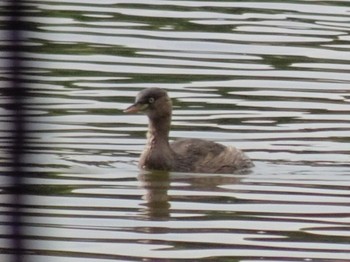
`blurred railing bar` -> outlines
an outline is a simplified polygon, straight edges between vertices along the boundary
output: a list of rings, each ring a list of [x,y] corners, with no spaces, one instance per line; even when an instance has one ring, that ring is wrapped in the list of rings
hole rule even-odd
[[[7,4],[10,18],[8,21],[9,43],[8,49],[10,53],[11,60],[11,64],[8,65],[11,78],[10,86],[8,89],[13,117],[12,121],[13,125],[12,132],[12,149],[10,161],[11,171],[11,178],[12,188],[14,189],[12,202],[14,209],[12,220],[13,233],[12,234],[13,256],[12,261],[21,262],[25,262],[22,228],[22,215],[21,209],[23,202],[23,197],[22,195],[24,191],[23,181],[25,173],[23,161],[23,157],[25,146],[25,131],[26,124],[25,117],[24,100],[26,96],[26,91],[23,82],[22,67],[21,67],[23,47],[21,36],[24,24],[22,17],[24,13],[23,5],[21,0],[9,0]]]

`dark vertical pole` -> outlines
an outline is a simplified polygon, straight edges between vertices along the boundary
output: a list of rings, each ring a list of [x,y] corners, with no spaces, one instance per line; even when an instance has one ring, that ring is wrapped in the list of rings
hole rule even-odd
[[[21,30],[23,30],[23,23],[20,21],[23,14],[21,0],[11,0],[8,2],[10,12],[9,29],[11,33],[8,37],[11,37],[9,49],[11,53],[11,58],[12,64],[10,66],[11,81],[10,94],[13,113],[13,124],[12,165],[12,181],[14,190],[13,197],[14,210],[13,221],[13,251],[14,261],[19,262],[24,262],[23,249],[23,242],[21,230],[21,207],[22,199],[24,170],[23,167],[23,152],[25,144],[25,115],[23,102],[25,97],[25,90],[22,79],[21,56],[21,50],[22,46],[21,39]]]

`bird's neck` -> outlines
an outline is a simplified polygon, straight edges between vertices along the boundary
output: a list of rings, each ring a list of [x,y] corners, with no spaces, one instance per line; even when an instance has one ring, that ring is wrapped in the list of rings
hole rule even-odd
[[[149,119],[148,133],[147,134],[148,143],[151,143],[155,145],[161,145],[164,147],[169,147],[169,141],[168,143],[169,136],[171,117],[169,116],[162,116],[162,117],[151,119]]]
[[[156,170],[172,170],[173,166],[173,162],[175,157],[174,153],[170,147],[168,139],[169,135],[171,117],[167,117],[160,119],[150,119],[149,124],[149,129],[147,135],[147,144],[141,156],[139,164],[141,168],[145,169]]]

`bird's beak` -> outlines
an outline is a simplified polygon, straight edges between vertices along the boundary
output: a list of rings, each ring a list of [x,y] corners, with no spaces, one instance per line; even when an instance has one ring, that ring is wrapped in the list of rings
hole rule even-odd
[[[146,109],[148,105],[146,104],[136,103],[123,110],[123,112],[128,113],[136,113],[142,111]]]

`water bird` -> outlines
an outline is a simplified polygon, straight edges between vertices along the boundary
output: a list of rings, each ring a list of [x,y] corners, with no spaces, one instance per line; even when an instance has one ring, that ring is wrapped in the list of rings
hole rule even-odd
[[[149,120],[146,145],[140,157],[139,164],[139,168],[145,170],[161,170],[181,172],[206,173],[232,173],[238,170],[246,169],[253,166],[252,161],[240,150],[231,146],[227,146],[211,141],[195,138],[183,139],[179,139],[171,143],[169,141],[169,133],[171,125],[172,109],[172,101],[165,90],[158,88],[148,88],[138,92],[134,103],[123,111],[127,113],[132,113],[143,112],[147,115]]]

